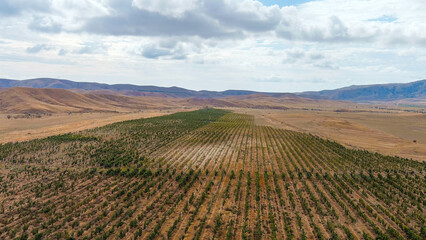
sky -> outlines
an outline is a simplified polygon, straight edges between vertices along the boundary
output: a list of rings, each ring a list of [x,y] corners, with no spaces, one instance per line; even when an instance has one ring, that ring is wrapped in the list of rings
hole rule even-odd
[[[357,85],[416,81],[426,78],[426,5],[424,0],[265,0],[259,1],[247,0],[0,0],[0,78],[21,79],[48,77],[90,82],[114,83],[127,83],[141,85],[176,86],[197,90],[215,90],[240,89],[275,92],[293,92],[328,89]]]

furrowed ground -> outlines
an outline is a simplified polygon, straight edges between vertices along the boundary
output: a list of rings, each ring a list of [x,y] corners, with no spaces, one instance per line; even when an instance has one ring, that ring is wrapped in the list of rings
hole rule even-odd
[[[232,113],[221,110],[206,109],[193,112],[179,113],[167,116],[122,122],[95,129],[20,143],[0,145],[0,239],[375,239],[426,239],[425,218],[425,163],[363,151],[347,149],[336,143],[308,134],[256,125],[252,116]]]

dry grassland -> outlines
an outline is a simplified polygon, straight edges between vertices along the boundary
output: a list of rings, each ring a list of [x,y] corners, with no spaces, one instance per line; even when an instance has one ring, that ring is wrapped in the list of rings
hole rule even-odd
[[[169,114],[182,111],[188,111],[192,109],[188,109],[147,110],[130,113],[84,113],[62,114],[57,114],[50,116],[43,116],[40,118],[28,118],[8,119],[7,116],[11,114],[0,114],[0,143],[24,141],[60,134],[94,128],[117,122],[142,118],[147,118]]]
[[[237,112],[250,114],[255,116],[257,124],[271,126],[310,133],[335,140],[346,146],[364,149],[389,155],[395,155],[418,160],[426,161],[426,114],[397,111],[380,111],[369,109],[359,112],[337,112],[332,109],[306,110],[296,110],[294,109],[284,110],[236,109]]]

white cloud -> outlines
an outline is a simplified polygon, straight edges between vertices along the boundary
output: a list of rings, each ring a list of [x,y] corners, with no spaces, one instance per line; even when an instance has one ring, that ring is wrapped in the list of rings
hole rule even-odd
[[[54,48],[45,44],[38,44],[32,47],[27,48],[26,51],[28,53],[39,53],[41,51],[45,50],[49,50],[54,49]]]
[[[380,82],[417,80],[426,74],[424,67],[426,63],[426,4],[421,0],[319,0],[296,6],[283,7],[262,5],[259,1],[245,0],[52,0],[22,1],[0,0],[0,41],[9,43],[0,45],[0,62],[10,68],[0,67],[0,75],[33,76],[43,76],[41,69],[50,69],[44,74],[79,80],[101,80],[116,82],[120,79],[128,79],[134,83],[172,85],[202,89],[249,88],[255,90],[295,91],[337,87],[368,81]],[[45,66],[38,69],[23,67],[25,62],[30,66]],[[19,61],[19,67],[13,66],[12,61]],[[246,79],[260,79],[246,84]]]
[[[133,0],[132,5],[140,9],[159,13],[163,15],[170,15],[174,17],[180,17],[186,12],[196,9],[198,4],[200,4],[200,0]]]
[[[62,31],[62,25],[51,18],[52,17],[46,16],[33,16],[33,17],[32,21],[28,24],[29,29],[37,31],[45,32],[50,33],[58,33]]]

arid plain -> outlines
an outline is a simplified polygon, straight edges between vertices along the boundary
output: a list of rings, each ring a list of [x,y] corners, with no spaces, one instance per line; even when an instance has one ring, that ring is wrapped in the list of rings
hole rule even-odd
[[[67,114],[61,113],[50,115],[43,115],[39,118],[22,118],[22,117],[14,119],[13,116],[19,116],[21,115],[5,114],[0,114],[0,143],[23,141],[51,136],[64,133],[80,131],[103,126],[112,123],[136,119],[153,117],[170,114],[172,113],[191,110],[190,109],[182,109],[154,110],[147,110],[135,112],[123,113],[100,112],[90,113],[77,113]],[[9,120],[8,116],[12,116]]]

